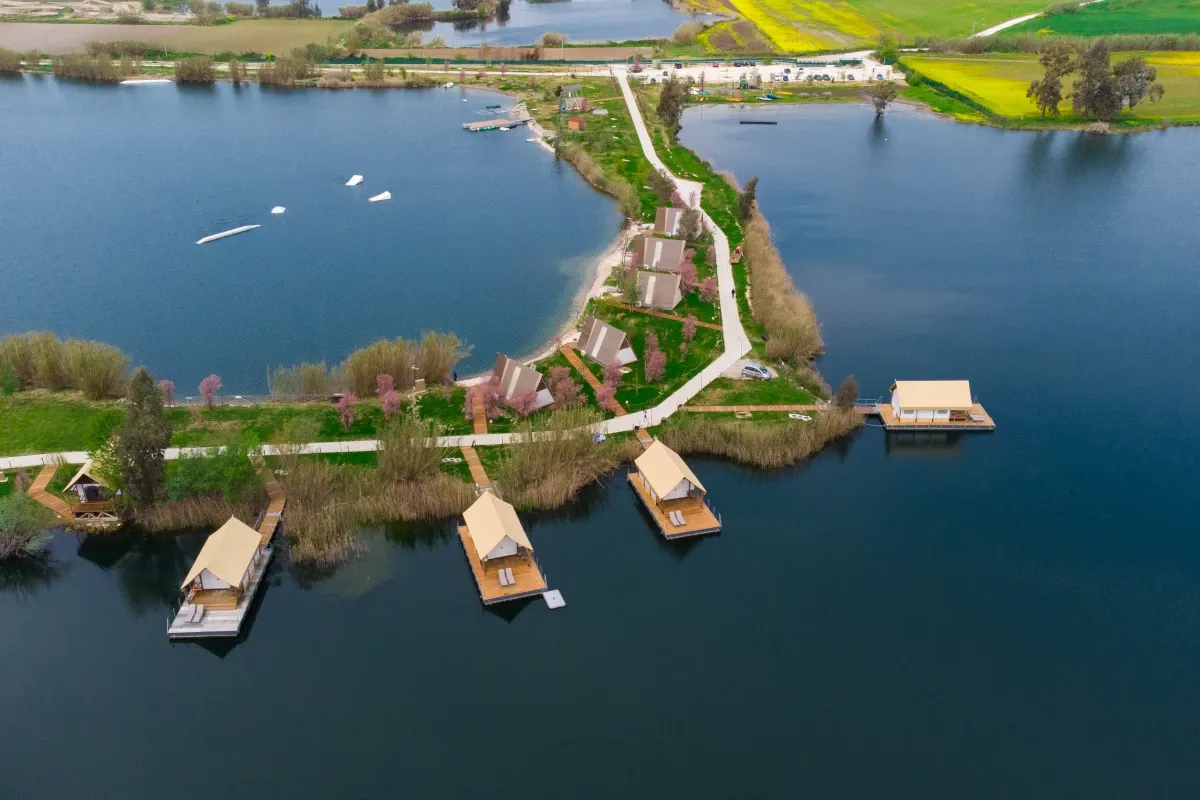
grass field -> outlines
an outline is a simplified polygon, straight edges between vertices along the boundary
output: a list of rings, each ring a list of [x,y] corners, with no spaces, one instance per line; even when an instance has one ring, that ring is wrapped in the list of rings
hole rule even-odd
[[[1173,34],[1200,33],[1200,0],[1104,0],[1073,12],[1041,17],[1007,30],[1005,34],[1030,34],[1045,30],[1061,34],[1083,36],[1095,36],[1115,34]]]
[[[927,77],[937,81],[981,104],[997,115],[1015,119],[1039,119],[1040,115],[1025,94],[1030,81],[1041,77],[1042,69],[1033,55],[1003,54],[982,56],[909,56],[904,60]],[[1200,121],[1200,52],[1141,53],[1150,65],[1155,67],[1166,92],[1163,100],[1157,103],[1144,102],[1138,105],[1134,114],[1123,113],[1121,119],[1132,122],[1150,122],[1167,119],[1177,121]],[[1071,122],[1069,100],[1062,103],[1063,121]],[[1120,53],[1113,56],[1114,63],[1134,54]],[[1068,77],[1063,88],[1069,92],[1072,78]]]
[[[329,38],[340,35],[350,23],[339,20],[278,20],[242,20],[231,24],[215,26],[34,23],[0,23],[0,47],[22,50],[36,47],[41,52],[51,54],[82,51],[89,41],[138,40],[151,43],[154,47],[181,52],[217,53],[228,52],[240,53],[247,52],[282,54],[309,43],[325,43]]]

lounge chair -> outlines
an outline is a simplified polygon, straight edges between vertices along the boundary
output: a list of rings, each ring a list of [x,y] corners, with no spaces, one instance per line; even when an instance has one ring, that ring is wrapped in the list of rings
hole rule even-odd
[[[687,524],[683,513],[681,510],[675,512],[677,516],[677,525],[682,527]]]
[[[515,580],[511,566],[505,570],[507,574],[508,583],[510,586],[515,584]]]
[[[501,586],[504,587],[508,585],[508,581],[506,571],[503,567],[502,569],[498,571],[498,578]]]

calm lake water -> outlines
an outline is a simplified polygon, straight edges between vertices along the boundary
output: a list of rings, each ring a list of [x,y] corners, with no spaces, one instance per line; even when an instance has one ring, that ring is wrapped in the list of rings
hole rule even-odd
[[[111,342],[190,393],[210,371],[221,374],[227,392],[264,392],[267,368],[307,360],[339,361],[353,349],[383,337],[414,337],[429,329],[453,331],[476,347],[464,369],[489,366],[498,350],[526,355],[557,332],[599,253],[613,240],[620,219],[614,204],[518,131],[472,134],[460,129],[488,104],[507,102],[496,94],[474,91],[273,91],[250,87],[178,88],[172,85],[94,87],[29,76],[0,82],[0,235],[5,287],[0,293],[0,333],[36,329]],[[262,229],[198,247],[197,238],[256,222]],[[368,196],[390,190],[391,202],[367,203]],[[358,188],[342,185],[355,173],[366,176]],[[275,204],[288,208],[280,217],[268,213]]]
[[[824,319],[830,379],[854,370],[868,393],[883,393],[893,377],[968,377],[1000,428],[954,441],[904,441],[869,428],[802,468],[763,473],[715,461],[689,458],[725,520],[721,536],[669,546],[653,534],[620,475],[586,492],[579,505],[526,520],[542,566],[569,606],[551,613],[540,600],[495,612],[482,609],[450,527],[395,528],[373,534],[368,555],[330,576],[293,575],[281,560],[247,639],[231,649],[167,644],[165,607],[203,537],[134,542],[57,539],[53,573],[6,572],[0,610],[1,797],[211,796],[207,773],[180,767],[198,757],[243,794],[321,796],[750,797],[1197,797],[1200,642],[1200,493],[1195,484],[1200,425],[1186,407],[1200,388],[1198,236],[1190,184],[1200,165],[1200,134],[1185,130],[1113,139],[999,132],[898,112],[876,127],[864,107],[778,111],[778,127],[744,129],[731,113],[688,112],[683,138],[722,169],[763,176],[759,196],[789,265]],[[481,747],[519,744],[519,754],[481,758]]]

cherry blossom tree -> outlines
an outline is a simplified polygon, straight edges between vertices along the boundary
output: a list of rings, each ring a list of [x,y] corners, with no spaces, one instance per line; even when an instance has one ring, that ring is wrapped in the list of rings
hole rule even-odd
[[[717,298],[718,287],[715,278],[710,276],[703,281],[700,285],[700,297],[703,302],[714,302]]]
[[[358,399],[353,392],[346,392],[340,396],[336,407],[340,417],[343,427],[348,430],[353,422],[355,414],[354,405]]]
[[[213,398],[223,385],[220,376],[214,373],[209,375],[200,382],[199,386],[199,390],[205,401],[206,405],[212,406]]]
[[[381,395],[381,405],[386,420],[391,421],[398,411],[400,406],[401,398],[400,394],[392,388]]]
[[[171,406],[174,404],[175,396],[175,387],[173,381],[167,379],[159,380],[159,386],[163,399],[164,405]]]
[[[618,362],[614,361],[608,363],[605,367],[603,373],[603,384],[614,387],[614,389],[620,385],[623,376],[621,366]]]
[[[694,315],[689,313],[684,322],[682,333],[685,342],[690,341],[694,338],[697,326],[697,321]]]
[[[662,379],[665,370],[666,360],[666,356],[664,352],[660,350],[655,350],[649,356],[646,361],[645,368],[645,377],[648,382],[656,382]]]
[[[395,382],[393,377],[388,374],[381,374],[377,376],[377,395],[381,398],[388,393],[393,391],[395,387]]]
[[[555,401],[555,408],[568,408],[581,405],[583,401],[582,388],[578,382],[574,380],[572,372],[568,367],[558,366],[551,369],[548,377],[547,384]]]
[[[695,265],[690,261],[686,261],[681,264],[679,273],[681,294],[689,294],[695,290],[697,281],[697,271]]]
[[[517,415],[523,417],[528,416],[537,410],[537,394],[535,389],[529,389],[514,393],[512,397],[507,400],[507,403]]]
[[[603,384],[595,391],[596,403],[603,408],[607,408],[615,411],[618,407],[615,397],[615,388],[608,384]]]
[[[467,419],[473,419],[474,400],[476,396],[480,397],[484,408],[485,418],[494,419],[500,415],[500,404],[503,397],[503,390],[497,377],[493,377],[489,380],[471,387],[467,390],[464,412]]]

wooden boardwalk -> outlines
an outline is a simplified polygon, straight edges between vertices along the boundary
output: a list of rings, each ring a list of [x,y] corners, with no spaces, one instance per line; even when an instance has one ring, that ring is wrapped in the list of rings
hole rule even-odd
[[[252,460],[260,476],[263,486],[269,497],[269,505],[257,530],[262,537],[260,546],[267,547],[270,543],[280,523],[286,502],[286,495],[273,473],[266,465],[261,456],[256,456]]]
[[[644,449],[648,449],[654,442],[654,438],[643,428],[640,427],[636,429],[635,434],[638,441],[643,447]]]
[[[474,448],[470,446],[462,446],[461,450],[470,471],[473,480],[479,490],[490,490],[494,489],[494,485],[488,476]]]
[[[28,491],[28,495],[37,502],[54,512],[60,520],[74,520],[74,513],[70,505],[64,500],[48,492],[47,487],[54,477],[58,469],[58,464],[45,464],[41,469],[37,477],[33,482]]]
[[[488,426],[485,407],[481,392],[475,392],[472,397],[472,417],[474,428],[474,433],[478,435],[488,433]]]
[[[575,369],[591,387],[594,392],[599,390],[602,384],[580,358],[573,348],[569,345],[563,345],[559,349]],[[614,398],[609,405],[609,409],[619,416],[623,416],[628,413]]]
[[[626,310],[649,315],[682,323],[686,322],[686,318],[678,315],[651,308],[634,306],[611,299],[606,299],[606,302],[611,305]],[[723,327],[719,324],[696,320],[697,327],[721,331]]]

